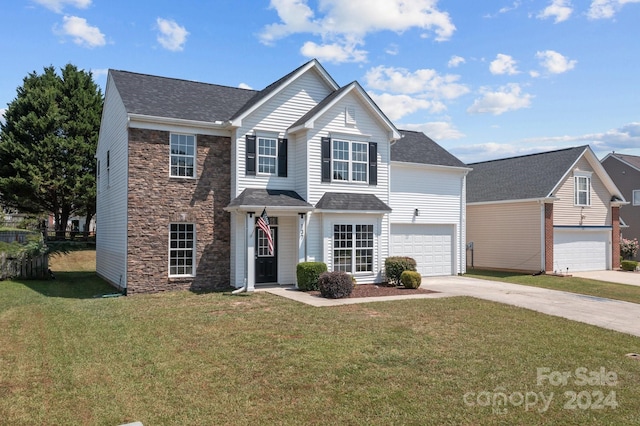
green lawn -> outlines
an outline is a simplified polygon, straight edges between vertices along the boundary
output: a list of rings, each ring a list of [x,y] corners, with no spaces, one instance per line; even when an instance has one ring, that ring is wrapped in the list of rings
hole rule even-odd
[[[639,338],[517,308],[469,298],[426,299],[315,308],[265,293],[237,296],[220,293],[196,294],[186,291],[115,298],[92,298],[113,291],[90,272],[60,271],[61,260],[53,259],[57,280],[42,282],[0,282],[0,425],[115,425],[138,420],[147,425],[322,424],[361,425],[418,424],[640,424],[640,362],[624,356],[630,352],[640,352]],[[613,372],[617,376],[614,385],[585,384],[575,375],[578,368],[599,375],[602,367],[609,381]],[[550,373],[572,372],[565,385],[537,384],[537,368],[548,368]],[[499,407],[487,399],[501,392],[512,399]],[[544,413],[540,393],[552,401]],[[539,403],[525,407],[522,397],[532,404],[534,392]],[[572,405],[572,391],[578,396]]]
[[[525,274],[512,272],[479,270],[470,270],[464,275],[469,277],[476,278],[507,282],[564,291],[593,296],[626,301],[636,303],[640,303],[640,287],[631,285],[619,284],[600,281],[577,277],[567,277],[548,275],[540,275],[534,276],[530,274]]]

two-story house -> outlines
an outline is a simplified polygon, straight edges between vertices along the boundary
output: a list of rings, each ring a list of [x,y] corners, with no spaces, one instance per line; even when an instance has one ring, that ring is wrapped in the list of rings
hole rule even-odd
[[[619,221],[620,207],[626,204],[623,196],[602,166],[588,145],[553,151],[470,164],[473,170],[468,177],[467,208],[467,237],[470,251],[468,257],[469,264],[479,268],[570,274],[579,271],[615,269],[620,266],[619,251]]]
[[[360,283],[384,281],[384,260],[391,255],[413,255],[423,275],[463,274],[466,262],[464,245],[465,181],[469,168],[422,133],[399,131],[356,81],[340,87],[318,62],[313,59],[260,91],[249,90],[113,70],[109,72],[97,155],[98,178],[97,273],[111,284],[131,293],[181,288],[219,288],[228,286],[252,288],[257,284],[295,284],[297,263],[304,261],[323,261],[330,270],[347,271]],[[255,223],[264,211],[269,217],[271,238]]]
[[[624,225],[621,229],[622,236],[627,239],[636,239],[640,240],[640,156],[631,155],[612,152],[606,155],[601,161],[602,165],[630,204],[622,210],[620,215],[621,221]],[[637,261],[640,260],[640,252],[632,259]]]

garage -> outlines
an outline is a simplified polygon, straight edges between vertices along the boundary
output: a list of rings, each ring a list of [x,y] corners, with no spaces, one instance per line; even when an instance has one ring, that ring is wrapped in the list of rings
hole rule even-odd
[[[568,273],[582,271],[602,270],[611,269],[610,241],[611,229],[596,228],[562,229],[554,228],[554,270],[560,272],[566,273],[568,267]]]
[[[454,225],[396,224],[391,224],[391,252],[393,256],[408,256],[416,260],[418,272],[424,276],[452,275],[454,269],[453,265],[454,259]]]

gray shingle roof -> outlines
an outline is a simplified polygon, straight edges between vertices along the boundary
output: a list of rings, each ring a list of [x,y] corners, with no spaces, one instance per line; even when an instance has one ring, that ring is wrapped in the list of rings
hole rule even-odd
[[[414,163],[460,167],[467,167],[464,163],[443,148],[423,133],[414,131],[404,130],[399,130],[403,137],[391,146],[391,161]]]
[[[312,206],[308,203],[298,194],[294,191],[288,190],[260,189],[252,188],[247,188],[227,206],[228,208],[247,206],[283,207],[304,207],[311,208]]]
[[[611,156],[622,160],[628,163],[637,169],[640,170],[640,156],[631,155],[615,153],[612,153]]]
[[[555,194],[550,193],[570,168],[586,150],[588,145],[559,150],[490,161],[468,164],[473,170],[467,175],[467,203],[494,201],[544,198]]]
[[[372,194],[360,194],[346,193],[326,192],[318,202],[315,207],[318,209],[331,210],[370,211],[391,211],[392,209],[377,197]]]
[[[229,120],[233,115],[255,95],[257,91],[190,81],[115,70],[109,70],[128,113],[208,122],[223,121]]]

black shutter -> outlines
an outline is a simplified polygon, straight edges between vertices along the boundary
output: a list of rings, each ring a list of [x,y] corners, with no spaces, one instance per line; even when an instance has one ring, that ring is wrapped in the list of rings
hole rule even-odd
[[[327,137],[323,137],[321,140],[322,162],[321,166],[322,168],[322,182],[331,182],[331,138]]]
[[[373,142],[369,142],[369,185],[377,185],[377,143]]]
[[[246,175],[256,175],[256,135],[246,135],[245,139],[246,143]]]
[[[288,141],[285,137],[285,139],[278,139],[278,177],[287,177],[287,149]]]

